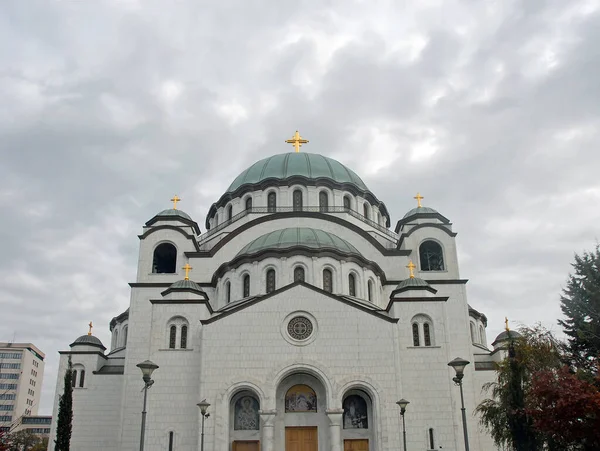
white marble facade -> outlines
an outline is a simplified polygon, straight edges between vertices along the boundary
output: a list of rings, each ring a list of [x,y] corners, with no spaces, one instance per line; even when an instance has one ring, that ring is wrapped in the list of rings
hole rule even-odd
[[[108,351],[98,342],[80,337],[61,356],[59,376],[64,375],[69,355],[79,370],[86,370],[85,382],[75,387],[72,451],[139,450],[143,382],[136,364],[148,359],[160,365],[149,393],[145,450],[200,450],[201,418],[196,404],[205,398],[211,404],[205,426],[205,450],[232,451],[234,442],[259,442],[261,451],[285,451],[287,427],[316,427],[319,451],[342,451],[347,440],[367,440],[369,451],[402,450],[402,425],[396,401],[403,397],[410,401],[406,415],[408,450],[464,450],[458,386],[452,383],[453,371],[446,363],[458,356],[470,361],[463,379],[471,450],[495,450],[471,413],[482,397],[481,384],[493,378],[492,363],[502,354],[487,348],[485,316],[467,305],[466,282],[459,274],[455,233],[446,217],[426,207],[414,209],[391,231],[386,206],[361,185],[338,179],[337,175],[313,177],[295,173],[291,162],[286,173],[248,182],[227,193],[211,208],[206,223],[210,229],[201,234],[197,223],[180,210],[165,210],[146,223],[141,232],[137,279],[131,286],[130,307],[111,321],[112,340]],[[54,412],[56,418],[63,377],[59,377]],[[237,254],[255,240],[256,253]],[[182,282],[186,262],[192,267],[188,281]],[[276,195],[276,206],[268,210],[270,193]],[[411,260],[416,266],[413,279],[407,266]],[[261,239],[272,231],[279,241]],[[297,231],[298,242],[285,241]],[[295,395],[294,408],[285,401]],[[49,450],[53,450],[54,425]]]

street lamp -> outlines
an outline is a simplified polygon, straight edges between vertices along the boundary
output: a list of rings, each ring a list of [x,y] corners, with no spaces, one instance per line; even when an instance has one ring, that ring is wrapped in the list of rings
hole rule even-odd
[[[402,417],[403,431],[403,451],[407,451],[406,438],[405,418],[404,418],[406,410],[406,408],[409,403],[409,401],[408,401],[403,398],[402,399],[396,402],[396,403],[400,408],[401,409],[400,413]]]
[[[455,369],[456,375],[452,380],[460,387],[461,403],[462,418],[463,424],[463,429],[465,445],[465,451],[469,451],[469,446],[467,429],[466,416],[463,391],[462,380],[464,376],[464,369],[470,362],[461,358],[456,358],[447,364]]]
[[[144,397],[142,415],[141,431],[140,446],[140,451],[144,451],[144,441],[145,431],[146,415],[147,393],[148,389],[152,386],[154,382],[151,378],[153,371],[159,368],[159,366],[152,362],[148,360],[143,362],[135,365],[141,369],[144,383]]]
[[[200,408],[201,417],[202,415],[201,437],[201,451],[204,451],[204,426],[205,418],[207,418],[211,415],[207,412],[207,410],[210,405],[206,400],[206,398],[196,405]]]

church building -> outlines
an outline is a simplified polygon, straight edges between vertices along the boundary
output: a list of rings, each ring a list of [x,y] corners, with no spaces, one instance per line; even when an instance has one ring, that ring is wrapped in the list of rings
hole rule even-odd
[[[172,207],[148,219],[138,236],[140,245],[136,280],[132,282],[129,308],[110,321],[111,343],[104,344],[90,332],[78,338],[61,354],[53,417],[57,419],[64,374],[71,360],[73,375],[73,451],[139,451],[145,394],[148,398],[143,433],[145,451],[391,451],[406,450],[465,450],[460,387],[454,383],[455,369],[447,364],[458,357],[468,361],[462,382],[470,449],[480,451],[496,449],[472,412],[485,395],[481,385],[495,378],[494,363],[503,356],[502,335],[488,348],[486,336],[487,318],[467,304],[467,280],[459,273],[456,236],[451,220],[436,210],[422,205],[423,196],[417,195],[414,208],[404,214],[392,230],[389,209],[353,170],[326,156],[298,151],[305,141],[297,133],[290,141],[297,150],[261,159],[242,172],[208,210],[202,233],[199,224],[180,208],[176,195]],[[158,366],[144,383],[139,364]],[[49,450],[54,450],[56,420],[52,427]],[[397,401],[409,401],[402,410]]]

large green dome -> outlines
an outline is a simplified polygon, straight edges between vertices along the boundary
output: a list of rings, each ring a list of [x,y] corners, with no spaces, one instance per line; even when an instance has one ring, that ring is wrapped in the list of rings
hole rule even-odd
[[[252,241],[239,251],[237,255],[253,254],[270,249],[286,249],[294,247],[307,247],[313,249],[334,249],[343,253],[350,254],[361,254],[353,245],[333,234],[322,230],[310,228],[299,227],[297,228],[287,228],[274,231],[261,236]]]
[[[281,180],[297,176],[313,179],[325,178],[340,183],[353,184],[362,191],[369,191],[362,180],[356,173],[337,161],[321,155],[301,152],[296,152],[275,155],[258,161],[241,173],[228,188],[227,193],[233,192],[242,186],[248,184],[254,184],[269,179]]]

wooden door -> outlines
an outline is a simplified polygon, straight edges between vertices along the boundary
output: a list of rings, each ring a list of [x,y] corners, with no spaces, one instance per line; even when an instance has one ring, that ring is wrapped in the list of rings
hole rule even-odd
[[[259,445],[259,441],[234,441],[233,444],[232,451],[259,451],[260,449]]]
[[[286,427],[286,444],[285,451],[318,451],[318,442],[317,427]]]
[[[344,440],[344,451],[369,451],[369,444],[367,439],[356,439],[352,440]]]

